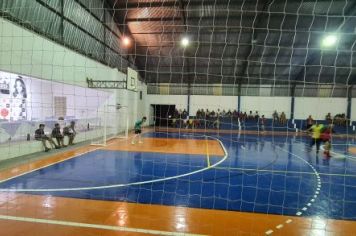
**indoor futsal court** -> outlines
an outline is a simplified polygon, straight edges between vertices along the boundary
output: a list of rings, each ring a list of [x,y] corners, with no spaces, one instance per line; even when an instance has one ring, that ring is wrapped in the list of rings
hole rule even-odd
[[[209,235],[356,236],[356,40],[356,0],[1,0],[0,8],[0,236],[102,236],[125,235],[175,235],[198,236]]]

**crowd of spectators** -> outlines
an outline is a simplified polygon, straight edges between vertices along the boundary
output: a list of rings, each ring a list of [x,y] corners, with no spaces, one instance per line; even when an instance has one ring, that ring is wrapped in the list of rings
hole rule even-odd
[[[230,123],[247,122],[256,122],[263,130],[267,120],[263,114],[261,117],[258,111],[249,111],[249,113],[245,112],[240,112],[236,110],[224,110],[216,109],[218,110],[201,109],[197,110],[196,115],[193,117],[188,115],[188,112],[185,110],[178,110],[176,109],[173,114],[170,118],[170,125],[173,127],[198,128],[214,128],[219,129],[222,122]],[[287,122],[286,116],[284,112],[278,113],[276,110],[273,114],[273,121],[276,125],[278,123],[284,126]]]

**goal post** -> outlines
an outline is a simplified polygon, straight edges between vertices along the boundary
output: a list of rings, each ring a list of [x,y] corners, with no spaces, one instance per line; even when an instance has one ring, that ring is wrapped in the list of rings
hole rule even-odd
[[[120,105],[121,104],[110,105],[106,102],[102,110],[98,110],[98,124],[93,128],[97,131],[94,133],[94,137],[92,138],[91,145],[98,146],[107,146],[108,141],[117,138],[124,139],[128,139],[128,128],[129,124],[128,115],[128,107]]]

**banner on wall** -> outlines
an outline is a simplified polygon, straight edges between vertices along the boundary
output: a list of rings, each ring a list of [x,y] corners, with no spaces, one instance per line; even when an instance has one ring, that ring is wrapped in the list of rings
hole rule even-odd
[[[27,102],[28,96],[27,89],[26,78],[16,74],[8,73],[0,71],[0,101],[1,99],[0,108],[0,120],[11,120],[9,121],[26,120],[27,118]]]

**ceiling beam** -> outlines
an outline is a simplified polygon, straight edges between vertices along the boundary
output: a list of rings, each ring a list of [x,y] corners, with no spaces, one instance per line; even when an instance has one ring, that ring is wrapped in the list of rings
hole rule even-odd
[[[183,18],[179,17],[151,17],[153,18],[147,17],[149,18],[126,18],[126,22],[162,22],[175,21],[179,21]]]
[[[263,17],[262,17],[264,13],[263,12],[267,10],[269,6],[273,1],[271,0],[266,0],[263,6],[263,8],[262,12],[257,13],[254,20],[253,29],[251,33],[251,41],[258,39],[257,38],[257,34],[258,34],[254,28],[260,25],[261,25]],[[245,76],[249,66],[249,60],[254,48],[254,44],[251,42],[250,47],[249,45],[248,53],[247,53],[241,69],[239,74],[237,75],[240,77]]]

